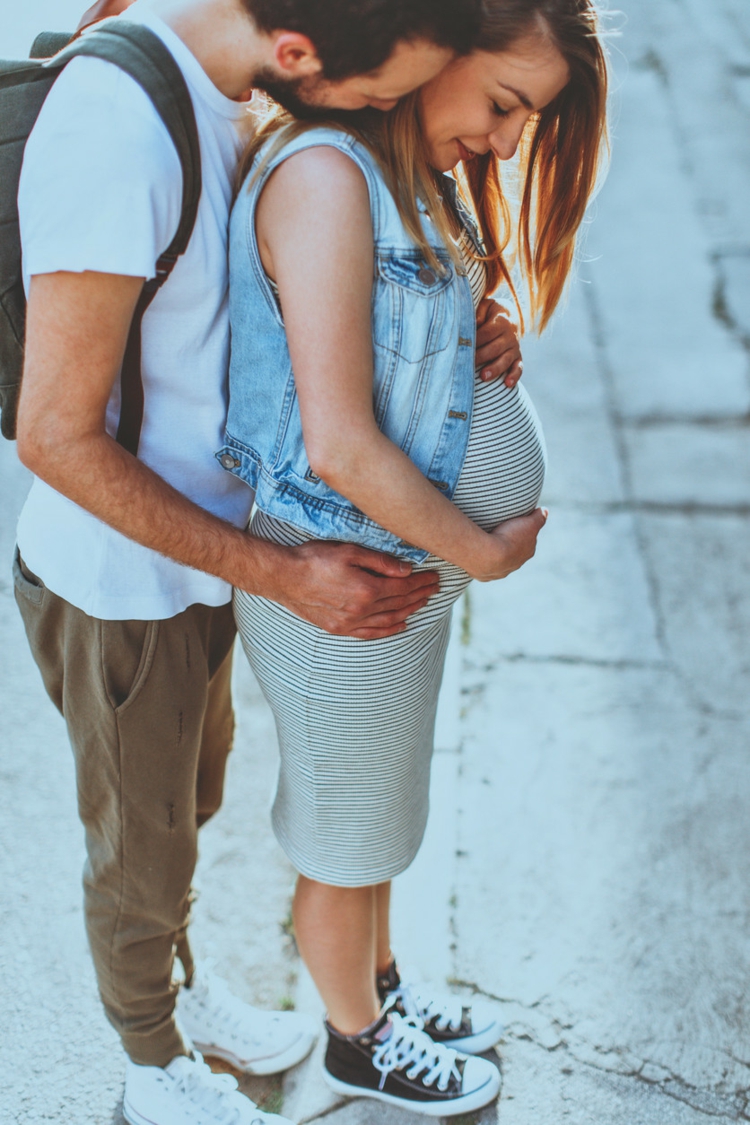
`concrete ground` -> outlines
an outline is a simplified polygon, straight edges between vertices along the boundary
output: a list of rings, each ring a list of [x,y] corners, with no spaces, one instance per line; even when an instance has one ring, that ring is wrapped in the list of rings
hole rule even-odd
[[[750,15],[743,0],[624,0],[613,47],[617,73],[612,174],[594,210],[583,263],[567,309],[543,342],[528,342],[526,381],[544,421],[551,456],[546,498],[552,513],[535,562],[505,583],[474,587],[456,619],[440,718],[430,827],[423,852],[395,888],[396,947],[404,963],[448,988],[493,999],[508,1029],[497,1053],[504,1083],[499,1103],[469,1121],[517,1125],[679,1125],[750,1120],[750,942],[750,795],[749,734],[750,406]],[[1,457],[0,709],[1,767],[0,1121],[31,1125],[48,1120],[101,1125],[121,1123],[122,1058],[96,1000],[80,912],[81,833],[75,817],[73,771],[62,724],[46,701],[24,643],[6,574],[25,476],[4,444]],[[287,920],[292,872],[270,833],[266,812],[275,770],[273,724],[242,659],[237,668],[240,730],[223,813],[204,831],[194,940],[243,995],[263,1005],[293,1000],[316,1011],[315,992],[295,957]],[[314,1061],[288,1076],[283,1088],[246,1086],[299,1122],[327,1118],[331,1125],[407,1125],[416,1118],[366,1102],[337,1103],[320,1084]]]

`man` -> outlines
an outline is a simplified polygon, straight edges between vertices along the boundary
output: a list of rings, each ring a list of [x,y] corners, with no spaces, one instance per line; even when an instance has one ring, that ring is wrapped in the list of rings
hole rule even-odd
[[[271,1121],[204,1065],[186,1036],[254,1073],[272,1073],[300,1061],[315,1035],[302,1015],[260,1012],[235,1000],[204,970],[195,970],[186,935],[198,829],[219,807],[233,727],[229,681],[234,630],[230,602],[232,584],[280,602],[325,629],[366,639],[394,633],[435,591],[432,575],[412,576],[404,564],[352,546],[312,543],[292,551],[245,535],[252,495],[216,463],[225,418],[228,350],[226,234],[234,177],[249,119],[241,98],[256,85],[293,104],[387,109],[467,46],[474,0],[243,0],[140,0],[118,17],[143,23],[162,39],[182,70],[194,103],[202,153],[203,193],[192,243],[143,319],[141,351],[146,410],[137,460],[114,441],[119,411],[118,377],[130,323],[143,284],[174,234],[181,212],[182,176],[175,149],[146,94],[118,68],[94,58],[75,58],[56,82],[27,145],[19,201],[28,303],[26,365],[18,426],[18,456],[37,476],[19,523],[15,577],[18,603],[48,692],[65,716],[76,760],[80,814],[86,828],[88,859],[84,882],[87,926],[102,999],[128,1056],[124,1113],[131,1125],[206,1125],[223,1120]],[[186,972],[176,1021],[172,972],[175,949]]]

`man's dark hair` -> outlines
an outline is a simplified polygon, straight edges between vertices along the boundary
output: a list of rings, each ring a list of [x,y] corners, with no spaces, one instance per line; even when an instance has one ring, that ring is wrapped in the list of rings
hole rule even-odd
[[[399,41],[421,38],[466,54],[472,47],[477,28],[480,0],[242,0],[260,31],[267,33],[278,30],[296,31],[307,36],[314,44],[322,65],[322,77],[335,81],[376,70],[387,61]]]

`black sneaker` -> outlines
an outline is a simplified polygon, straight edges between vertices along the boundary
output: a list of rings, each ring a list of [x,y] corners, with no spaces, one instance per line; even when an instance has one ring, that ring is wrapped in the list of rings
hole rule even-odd
[[[408,1020],[392,1010],[383,1012],[375,1024],[357,1036],[344,1036],[328,1025],[328,1043],[323,1072],[327,1085],[341,1095],[371,1097],[415,1112],[434,1117],[459,1115],[477,1110],[494,1100],[500,1090],[500,1073],[493,1064],[483,1059],[466,1057],[449,1048],[435,1043],[421,1028],[418,1021]]]
[[[388,972],[377,977],[377,988],[379,997],[383,1005],[405,1017],[418,1019],[432,1040],[467,1054],[480,1054],[492,1048],[502,1037],[503,1027],[488,1003],[480,1001],[469,1007],[464,1006],[459,999],[448,996],[435,996],[423,986],[403,984],[394,960],[389,967]]]

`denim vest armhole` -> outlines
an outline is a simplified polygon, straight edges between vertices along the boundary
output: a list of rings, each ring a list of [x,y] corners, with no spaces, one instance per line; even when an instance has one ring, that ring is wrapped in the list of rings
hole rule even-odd
[[[273,156],[262,169],[261,173],[253,180],[250,172],[250,184],[247,190],[250,197],[246,202],[248,210],[248,238],[253,259],[261,269],[267,286],[268,280],[260,262],[255,233],[255,214],[260,196],[270,176],[284,162],[298,153],[312,148],[331,147],[340,151],[351,159],[363,174],[368,190],[375,243],[379,241],[384,224],[384,204],[383,193],[386,189],[381,179],[375,158],[363,144],[344,131],[329,127],[312,128],[296,137]],[[263,160],[264,149],[256,159],[256,164]],[[265,148],[272,144],[272,139]]]

